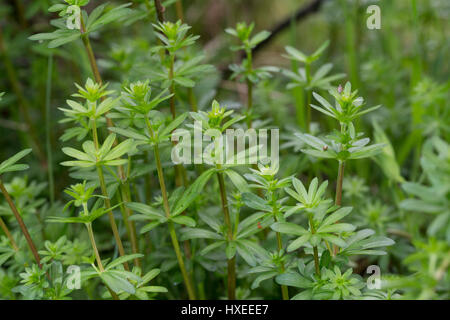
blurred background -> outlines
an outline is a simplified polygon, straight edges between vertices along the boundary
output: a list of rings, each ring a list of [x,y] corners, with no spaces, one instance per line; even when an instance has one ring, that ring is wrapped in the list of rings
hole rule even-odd
[[[306,53],[311,53],[327,40],[331,42],[321,62],[332,62],[334,72],[343,72],[366,99],[369,105],[382,104],[383,108],[363,120],[369,123],[375,119],[390,138],[403,177],[415,179],[419,171],[419,154],[422,141],[435,134],[448,138],[449,58],[449,24],[450,2],[445,0],[387,0],[375,1],[353,0],[244,0],[164,1],[166,19],[174,21],[180,18],[192,27],[192,33],[200,35],[196,50],[206,53],[205,61],[215,66],[217,71],[201,80],[195,90],[200,110],[207,107],[212,96],[236,105],[245,100],[245,88],[230,80],[229,64],[239,61],[243,57],[229,49],[236,41],[224,32],[225,28],[235,26],[239,21],[255,22],[255,31],[268,30],[274,34],[254,50],[255,66],[267,65],[290,68],[290,61],[283,57],[285,45],[290,45]],[[56,175],[55,190],[67,185],[67,172],[57,165],[62,159],[61,140],[64,124],[59,123],[63,113],[58,110],[75,90],[74,83],[83,84],[87,77],[93,77],[81,39],[53,49],[48,49],[46,44],[28,40],[31,35],[55,30],[49,21],[58,17],[46,9],[59,1],[43,0],[2,0],[0,7],[0,92],[6,92],[0,104],[0,159],[4,158],[28,146],[32,146],[34,154],[31,175],[42,182],[47,178],[48,153],[53,155],[53,169]],[[156,19],[153,1],[131,1],[136,14],[131,20],[112,24],[91,35],[91,41],[103,79],[113,87],[130,81],[146,79],[152,71],[151,47],[155,42],[152,26]],[[287,80],[280,75],[259,84],[257,88],[256,101],[263,116],[272,119],[275,125],[296,128],[295,115],[295,98],[285,88]],[[381,9],[381,29],[369,30],[366,25],[367,7],[376,3]],[[86,8],[88,12],[105,1],[92,1]],[[120,5],[126,1],[113,1],[111,5]]]

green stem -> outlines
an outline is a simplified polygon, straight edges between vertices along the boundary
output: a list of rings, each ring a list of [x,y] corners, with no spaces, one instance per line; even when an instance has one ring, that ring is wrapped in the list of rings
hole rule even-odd
[[[34,146],[38,156],[42,163],[46,166],[47,161],[44,154],[42,146],[35,127],[32,120],[30,113],[30,106],[28,101],[25,97],[22,87],[20,83],[16,72],[6,48],[3,39],[3,34],[0,26],[0,57],[3,61],[5,66],[7,75],[14,93],[17,97],[18,103],[19,108],[24,120],[27,125],[29,134],[29,140],[30,144]]]
[[[86,225],[88,232],[90,241],[95,255],[96,259],[100,272],[104,272],[104,269],[97,247],[91,223],[87,223]]]
[[[226,191],[223,173],[219,171],[217,173],[219,184],[221,198],[222,208],[223,210],[225,223],[227,230],[228,241],[233,241],[233,235],[230,216],[228,206],[227,196]],[[235,257],[227,261],[228,271],[228,300],[235,300],[236,298],[235,294],[236,284],[235,258]],[[220,170],[221,169],[221,165],[217,163],[216,167]]]
[[[249,114],[248,115],[247,122],[248,128],[252,128],[252,120],[250,114],[251,109],[253,105],[253,83],[248,79],[246,80],[247,88],[247,110]],[[250,73],[253,69],[253,65],[252,60],[253,62],[252,54],[251,50],[246,50],[246,53],[248,65],[247,71]]]
[[[320,268],[318,252],[317,246],[314,246],[313,249],[314,261],[316,274],[319,276],[320,276]],[[312,217],[310,215],[309,220],[309,222],[312,234],[315,234],[315,229],[313,223]]]
[[[101,190],[103,197],[105,197],[104,202],[105,206],[108,210],[108,214],[111,227],[119,251],[120,257],[125,255],[124,249],[113,213],[111,209],[111,204],[108,195],[105,181],[102,166],[97,164],[97,172],[99,179]],[[94,144],[96,151],[99,151],[99,146],[97,130],[95,118],[91,121],[92,125],[92,129]],[[124,262],[124,266],[126,270],[129,270],[128,262]]]
[[[185,266],[183,258],[173,223],[174,222],[169,221],[168,223],[169,231],[178,262],[184,281],[188,294],[190,300],[195,300],[195,293]],[[158,144],[156,142],[154,145],[154,152],[157,170],[158,178],[163,199],[163,205],[165,212],[167,218],[170,219],[171,215],[167,192],[164,178]],[[150,135],[154,139],[154,133],[149,118],[145,117],[147,127]]]
[[[139,252],[138,247],[136,231],[135,224],[129,218],[131,217],[132,213],[132,212],[127,206],[123,206],[124,208],[124,221],[127,227],[129,237],[132,249],[133,254],[137,254]],[[124,186],[124,188],[120,188],[122,200],[125,203],[131,202],[129,195],[127,191]],[[141,267],[140,259],[139,258],[135,258],[134,260],[134,264],[139,267]],[[127,186],[129,189],[129,185],[127,181]]]
[[[3,184],[2,180],[0,178],[0,189],[4,196],[16,219],[18,223],[20,228],[26,239],[28,245],[39,267],[42,268],[39,255],[35,245],[22,218],[15,205],[6,189]]]
[[[49,183],[50,203],[53,205],[55,197],[54,183],[53,162],[52,154],[51,137],[51,122],[50,115],[51,117],[50,106],[52,79],[53,55],[51,52],[48,58],[47,80],[46,85],[46,98],[45,102],[46,118],[46,144],[48,164],[48,177]]]
[[[336,194],[335,204],[338,206],[341,206],[342,200],[342,193],[343,179],[344,175],[345,161],[339,161],[338,175],[337,179]]]
[[[311,91],[305,87],[304,90],[304,94],[306,97],[306,106],[305,104],[306,112],[306,132],[310,133],[311,113],[311,106],[310,108],[311,100]],[[307,83],[307,87],[309,85],[311,81],[311,77],[310,64],[306,62],[305,67],[305,71]]]
[[[96,243],[93,231],[92,224],[93,223],[87,223],[86,225],[88,232],[90,240],[96,259],[100,272],[104,272],[104,269]],[[106,285],[107,288],[111,295],[114,300],[119,300],[117,294],[113,291]],[[84,204],[85,210],[86,211],[87,209]]]
[[[183,14],[183,7],[182,0],[177,0],[175,6],[176,4],[176,9],[177,19],[182,21],[182,23],[184,19]]]
[[[282,296],[283,300],[289,300],[289,295],[287,286],[283,285],[281,285]],[[280,253],[283,248],[282,240],[281,235],[279,232],[276,232],[276,234],[278,250]],[[285,267],[284,262],[280,262],[282,263],[280,264],[282,273],[286,272],[285,271]],[[272,198],[272,203],[275,203],[275,193],[272,192],[271,196]],[[273,209],[276,215],[278,209],[274,206],[272,206]],[[277,219],[275,214],[274,217],[274,221],[277,222]]]
[[[170,109],[172,116],[173,120],[174,119],[176,118],[175,101],[175,85],[173,80],[174,76],[174,62],[175,58],[174,54],[170,54],[170,60],[169,75],[169,79],[171,83],[169,90],[172,95],[170,99]]]
[[[188,88],[187,90],[188,94],[188,98],[191,106],[192,111],[194,112],[198,112],[198,110],[197,101],[196,101],[194,92],[192,88]]]
[[[11,245],[15,251],[18,251],[19,249],[16,242],[15,241],[7,226],[1,217],[0,218],[0,225],[1,229],[2,229],[8,238],[11,243]]]
[[[345,161],[339,161],[338,175],[337,179],[336,194],[335,203],[337,206],[341,206],[342,202],[342,190],[344,173],[345,165]],[[333,252],[335,256],[338,252],[338,247],[335,243],[333,246]]]

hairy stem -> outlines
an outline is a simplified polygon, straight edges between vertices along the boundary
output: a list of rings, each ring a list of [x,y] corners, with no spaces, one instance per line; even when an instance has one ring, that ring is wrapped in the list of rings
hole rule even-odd
[[[15,205],[6,189],[3,184],[2,180],[0,178],[0,189],[4,196],[16,219],[18,223],[20,228],[26,239],[28,245],[39,267],[42,268],[39,255],[35,245],[22,218]]]

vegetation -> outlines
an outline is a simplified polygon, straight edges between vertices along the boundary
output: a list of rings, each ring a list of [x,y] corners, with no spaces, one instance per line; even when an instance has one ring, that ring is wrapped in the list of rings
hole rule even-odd
[[[450,107],[448,3],[439,0],[373,1],[381,10],[381,29],[370,30],[365,24],[372,14],[365,10],[372,2],[354,0],[302,1],[226,1],[138,0],[127,3],[81,0],[19,0],[0,3],[0,133],[0,299],[295,299],[449,299],[450,285]],[[263,154],[260,134],[258,143],[237,151],[223,162],[225,138],[231,128],[241,132],[274,132],[279,129],[280,149]],[[174,161],[186,144],[195,151],[198,146],[204,161]],[[265,138],[270,147],[279,140],[276,134]]]

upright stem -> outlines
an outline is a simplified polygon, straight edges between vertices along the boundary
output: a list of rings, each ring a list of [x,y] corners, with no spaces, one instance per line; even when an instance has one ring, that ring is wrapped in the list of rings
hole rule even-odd
[[[138,247],[136,231],[135,225],[134,225],[133,221],[129,220],[131,213],[129,209],[128,211],[126,206],[124,206],[125,216],[125,222],[128,228],[127,228],[129,235],[129,237],[131,244],[133,254],[135,254],[139,252]],[[125,188],[121,188],[121,193],[123,202],[128,203],[126,202],[131,202],[131,198],[130,198],[129,194]],[[136,266],[141,267],[140,259],[135,257],[134,262]],[[129,189],[129,184],[128,187]]]
[[[310,105],[311,101],[311,91],[305,88],[304,91],[305,91],[306,99],[306,128],[306,132],[310,132],[311,114],[311,109]],[[310,84],[311,80],[310,64],[306,62],[305,67],[305,71],[307,83],[308,86]]]
[[[102,80],[96,61],[95,56],[90,43],[89,36],[85,33],[86,29],[82,16],[80,19],[81,28],[80,31],[82,34],[82,39],[88,56],[92,71],[94,75],[95,80],[98,84],[102,85]],[[125,185],[124,185],[126,178],[123,167],[122,165],[118,165],[118,175],[120,179],[120,186],[121,192],[124,192]],[[133,253],[138,253],[135,252],[136,246],[133,246],[133,241],[137,242],[135,234],[129,234],[132,243],[132,247]],[[113,121],[107,116],[105,116],[108,128],[114,126]],[[132,210],[125,206],[125,210],[127,214],[126,217],[130,217],[132,214]],[[120,241],[119,250],[121,246],[123,252],[123,247]],[[117,140],[114,141],[114,146],[117,145]],[[106,99],[104,95],[101,99],[102,100]],[[131,230],[133,230],[133,224],[131,224]],[[129,222],[124,221],[128,226]],[[140,260],[135,260],[136,263]],[[97,147],[98,145],[98,139],[97,141]],[[97,135],[97,132],[94,133]],[[120,237],[118,239],[120,240]]]
[[[97,263],[101,272],[104,272],[104,269],[96,243],[91,223],[87,223],[86,225],[88,232],[90,241],[96,258]]]
[[[190,101],[191,108],[193,112],[198,112],[198,108],[197,103],[194,92],[192,88],[187,88],[189,103]]]
[[[165,9],[162,5],[160,0],[154,0],[156,10],[158,19],[160,23],[164,22],[164,13]]]
[[[4,196],[14,215],[26,239],[28,245],[39,267],[42,268],[39,255],[35,245],[21,216],[18,211],[9,194],[3,184],[2,180],[0,178],[0,189]]]
[[[114,217],[113,213],[111,209],[111,204],[108,195],[105,181],[102,166],[97,164],[97,171],[99,179],[101,189],[103,197],[105,197],[104,202],[105,206],[108,210],[108,214],[112,231],[119,251],[120,256],[124,256],[125,253],[118,229]],[[95,119],[93,119],[91,123],[92,123],[92,130],[95,149],[98,151],[99,147],[98,137],[97,133],[97,129]],[[124,266],[126,270],[129,270],[128,262],[124,262]]]
[[[336,192],[336,196],[335,203],[337,206],[341,206],[342,200],[342,193],[343,179],[344,175],[345,161],[339,161],[339,165],[337,181]]]
[[[289,300],[289,295],[287,286],[283,285],[281,285],[282,296],[283,300]],[[278,232],[276,232],[277,241],[278,251],[280,252],[283,248],[281,236],[282,235]],[[285,268],[284,262],[281,262],[281,270],[284,274]],[[277,220],[275,216],[274,217],[274,221],[277,222]]]
[[[96,243],[92,227],[92,223],[87,223],[86,225],[88,232],[90,240],[96,259],[100,272],[104,272],[104,269]],[[107,286],[106,286],[111,295],[114,300],[119,300],[117,294],[113,291]]]
[[[108,209],[108,215],[111,227],[118,249],[120,256],[124,256],[125,254],[124,248],[123,246],[114,216],[114,215],[111,209],[111,204],[108,195],[105,181],[102,168],[101,166],[97,166],[97,171],[99,178],[102,194],[105,198],[104,201],[106,209]],[[129,271],[129,267],[127,262],[125,262],[124,265],[125,269]]]
[[[18,251],[19,249],[16,242],[15,241],[7,226],[1,217],[0,218],[0,225],[1,229],[2,229],[8,238],[11,243],[11,245],[15,251]]]
[[[320,276],[320,268],[318,252],[317,246],[314,246],[313,249],[314,261],[316,274],[319,276]],[[309,222],[312,234],[315,234],[315,229],[313,223],[312,217],[310,215],[309,220]]]
[[[344,175],[345,161],[339,161],[338,175],[337,179],[336,194],[335,203],[337,206],[341,206],[342,202],[342,193],[343,179]],[[335,256],[338,252],[338,247],[335,243],[333,246],[333,253]]]
[[[233,240],[233,235],[231,221],[229,212],[228,208],[228,204],[223,173],[219,171],[217,173],[219,184],[221,199],[222,207],[224,215],[225,224],[227,228],[227,232],[228,240],[231,241]],[[235,300],[236,298],[235,294],[236,284],[235,258],[235,257],[227,261],[228,269],[228,300]],[[217,164],[217,169],[221,169],[221,165]]]
[[[249,114],[247,120],[248,128],[251,128],[252,124],[252,120],[250,116],[250,112],[253,105],[253,83],[248,79],[246,80],[247,88],[247,110]],[[251,50],[246,50],[247,61],[248,65],[247,70],[249,72],[253,71],[252,54]]]
[[[173,222],[169,221],[168,223],[169,231],[171,238],[172,244],[174,248],[178,262],[184,281],[188,294],[190,300],[194,300],[196,299],[194,290],[188,275],[184,262],[175,230]],[[154,143],[154,152],[157,170],[158,178],[160,186],[163,199],[163,205],[167,219],[171,217],[170,208],[167,193],[161,162],[158,144]],[[151,137],[154,137],[154,133],[149,120],[146,116],[146,124],[149,131]]]
[[[176,3],[176,9],[177,19],[182,21],[182,23],[184,19],[183,14],[183,7],[182,0],[177,0]]]
[[[46,144],[48,164],[48,173],[49,185],[50,201],[52,205],[54,203],[55,193],[54,185],[53,162],[52,154],[51,137],[51,122],[50,115],[51,117],[50,106],[51,95],[52,77],[53,54],[51,53],[48,58],[47,80],[46,85],[46,97],[45,101],[46,119]]]
[[[29,136],[30,142],[36,149],[37,154],[42,163],[45,165],[47,161],[44,154],[42,145],[37,133],[36,129],[31,118],[30,111],[30,107],[29,103],[24,94],[23,89],[20,82],[19,82],[17,74],[4,43],[2,30],[0,25],[0,57],[3,60],[8,78],[10,82],[12,89],[17,98],[19,108],[24,120],[28,127]]]
[[[176,116],[175,103],[175,85],[173,80],[174,76],[174,64],[175,58],[174,54],[170,54],[169,59],[170,59],[169,78],[170,82],[171,80],[170,90],[170,94],[172,94],[171,98],[170,99],[170,108],[173,120]]]

